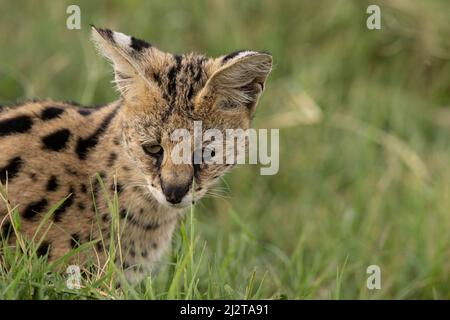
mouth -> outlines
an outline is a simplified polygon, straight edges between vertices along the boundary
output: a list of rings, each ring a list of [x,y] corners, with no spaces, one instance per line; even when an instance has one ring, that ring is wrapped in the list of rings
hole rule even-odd
[[[171,208],[175,208],[180,209],[186,208],[190,206],[191,206],[192,203],[187,202],[185,203],[182,202],[175,204],[170,203],[166,201],[165,205]]]

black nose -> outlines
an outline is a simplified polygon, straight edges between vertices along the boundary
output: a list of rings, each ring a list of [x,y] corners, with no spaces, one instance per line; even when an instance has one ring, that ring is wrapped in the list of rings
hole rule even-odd
[[[175,204],[180,203],[182,199],[186,194],[189,190],[190,184],[180,185],[167,184],[162,183],[161,187],[167,201],[173,204]]]

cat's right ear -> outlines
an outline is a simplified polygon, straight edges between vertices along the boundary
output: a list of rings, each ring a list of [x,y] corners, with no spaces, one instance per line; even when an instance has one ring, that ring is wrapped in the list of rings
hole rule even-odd
[[[123,96],[132,88],[142,85],[151,86],[150,82],[145,75],[145,67],[144,63],[148,56],[158,50],[152,47],[151,44],[137,38],[107,29],[96,28],[95,26],[91,26],[92,30],[92,38],[100,53],[108,59],[112,63],[114,70],[116,87]]]

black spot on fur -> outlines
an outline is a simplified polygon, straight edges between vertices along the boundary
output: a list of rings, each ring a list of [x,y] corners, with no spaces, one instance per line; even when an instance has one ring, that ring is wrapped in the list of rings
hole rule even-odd
[[[248,50],[240,50],[233,52],[227,55],[223,58],[222,62],[225,63],[230,60],[236,57],[237,56],[241,53],[246,51]]]
[[[47,199],[44,198],[40,200],[32,203],[27,206],[22,215],[25,218],[30,220],[32,219],[38,214],[44,211],[48,203]]]
[[[136,220],[131,213],[131,211],[127,216],[127,211],[124,209],[122,209],[120,213],[120,217],[123,219],[127,218],[126,219],[126,223],[128,223],[137,227],[143,229],[147,231],[155,230],[159,228],[161,226],[157,223],[143,223]]]
[[[81,238],[79,234],[77,233],[75,233],[71,235],[70,244],[71,248],[75,248],[79,246],[80,244],[81,246]]]
[[[59,117],[64,111],[63,109],[56,107],[46,107],[46,108],[42,110],[41,117],[41,119],[45,121],[53,119]]]
[[[96,243],[96,247],[97,251],[103,251],[103,245],[101,241],[100,241]]]
[[[52,175],[48,182],[46,187],[47,191],[51,191],[52,192],[57,190],[59,185],[58,182],[57,177]]]
[[[79,210],[82,212],[85,210],[85,206],[84,203],[80,202],[77,204]]]
[[[9,222],[4,222],[2,226],[1,225],[0,233],[0,237],[4,238],[2,239],[6,239],[10,236],[13,231],[13,229],[12,224],[8,221]]]
[[[37,177],[36,173],[32,172],[30,173],[29,174],[29,178],[34,182],[36,182],[38,180]]]
[[[152,248],[155,249],[157,249],[158,246],[156,242],[153,242],[152,244]]]
[[[201,169],[201,165],[199,164],[194,163],[193,165],[194,171],[194,176],[197,178],[199,178],[199,176]]]
[[[32,127],[33,123],[32,119],[28,116],[23,115],[25,116],[19,116],[9,119],[1,120],[0,123],[0,137],[9,135],[13,134],[24,133],[28,132]]]
[[[134,258],[136,254],[134,249],[132,247],[130,250],[130,256]]]
[[[112,183],[111,186],[111,191],[114,192],[117,190],[118,195],[120,192],[121,194],[121,192],[123,189],[122,185],[118,183],[116,184]]]
[[[144,258],[147,257],[148,253],[149,252],[145,249],[144,248],[141,252],[141,256]]]
[[[92,192],[95,199],[98,199],[98,195],[99,187],[100,187],[97,179],[96,177],[92,184]]]
[[[106,164],[110,167],[113,166],[115,162],[117,159],[117,154],[115,152],[111,152],[108,159],[108,164]]]
[[[89,116],[92,112],[94,110],[84,109],[81,108],[77,110],[80,115],[85,116]]]
[[[63,214],[73,205],[75,196],[74,191],[75,193],[73,186],[71,186],[69,191],[70,195],[59,208],[55,210],[54,214],[53,219],[55,222],[60,222]]]
[[[38,249],[36,251],[37,256],[41,257],[42,256],[46,255],[50,250],[50,243],[46,241],[45,241],[43,242],[42,242]],[[49,256],[50,258],[50,253]]]
[[[99,176],[103,182],[106,180],[106,173],[104,171],[100,171],[102,172],[99,172]]]
[[[132,36],[131,39],[131,48],[138,52],[146,48],[152,47],[151,46],[151,45],[145,41],[138,39]]]
[[[100,110],[108,105],[99,105],[87,107],[85,106],[81,106],[77,104],[73,103],[69,103],[77,105],[76,111],[81,115],[84,117],[91,115],[94,112]]]
[[[15,177],[17,176],[23,164],[22,158],[20,157],[15,157],[9,160],[9,161],[4,167],[0,168],[0,180],[2,184],[5,184],[7,179],[6,178],[10,181]]]
[[[42,138],[42,141],[44,145],[44,149],[46,149],[54,151],[60,151],[66,148],[68,140],[69,140],[71,134],[69,130],[67,129],[61,129],[53,133]]]
[[[187,99],[190,100],[192,99],[194,91],[194,87],[195,86],[191,85],[188,92]]]
[[[159,72],[154,72],[153,74],[153,78],[158,85],[160,88],[162,83],[161,81],[161,78]]]
[[[104,133],[108,127],[117,112],[118,108],[115,108],[110,114],[106,116],[100,125],[94,133],[86,138],[85,139],[79,138],[76,148],[76,152],[79,158],[82,160],[86,159],[90,150],[94,148],[98,143],[99,139]]]
[[[87,192],[87,188],[86,184],[82,183],[80,186],[80,192],[84,193],[85,195]]]

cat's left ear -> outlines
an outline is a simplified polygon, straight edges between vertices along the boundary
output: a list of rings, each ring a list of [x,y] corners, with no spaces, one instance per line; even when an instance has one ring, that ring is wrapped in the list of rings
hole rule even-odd
[[[152,47],[149,43],[127,35],[107,29],[101,29],[91,25],[92,31],[92,37],[100,52],[104,56],[112,63],[115,75],[115,82],[118,90],[123,95],[131,88],[141,85],[151,85],[150,81],[145,75],[144,61],[151,55],[156,53],[157,49]]]
[[[252,51],[238,51],[218,59],[219,67],[212,75],[205,86],[216,98],[217,105],[225,111],[237,112],[244,111],[248,111],[251,116],[254,112],[258,101],[264,89],[265,82],[272,68],[272,56],[267,53],[263,53]]]

